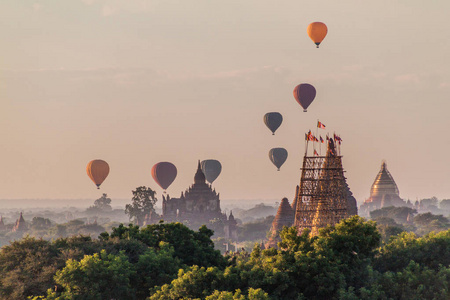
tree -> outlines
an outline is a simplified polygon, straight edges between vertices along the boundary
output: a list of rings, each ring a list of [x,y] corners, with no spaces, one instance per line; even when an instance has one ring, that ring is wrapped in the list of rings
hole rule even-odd
[[[420,205],[426,208],[430,206],[436,206],[436,208],[438,204],[438,200],[437,197],[433,196],[433,197],[425,199],[421,199],[420,201]]]
[[[407,207],[399,207],[389,206],[391,207],[386,207],[372,211],[370,213],[371,219],[376,220],[383,217],[388,218],[394,219],[396,221],[395,222],[403,224],[403,223],[407,223],[409,214],[411,216],[417,213],[417,210]]]
[[[450,199],[444,199],[440,202],[439,206],[441,210],[449,211],[450,209]]]
[[[205,226],[200,227],[197,232],[190,229],[186,226],[180,223],[159,223],[140,228],[138,226],[130,224],[128,227],[121,225],[113,230],[111,234],[105,232],[100,235],[101,240],[126,239],[134,239],[142,242],[149,247],[160,249],[161,242],[169,244],[174,250],[174,256],[180,259],[182,263],[189,266],[194,265],[209,267],[210,266],[218,266],[223,267],[225,264],[225,260],[218,250],[214,250],[214,244],[211,239],[213,232]]]
[[[9,245],[3,246],[0,250],[0,299],[25,299],[29,296],[45,295],[46,290],[55,286],[54,276],[57,270],[63,268],[66,260],[71,258],[78,259],[82,258],[84,254],[91,254],[100,251],[98,244],[89,237],[83,236],[77,236],[75,237],[57,239],[51,242],[39,239],[28,237],[13,242]]]
[[[93,207],[101,211],[110,211],[112,210],[111,203],[111,199],[107,197],[107,193],[103,193],[102,197],[94,201],[94,205]]]
[[[398,272],[406,268],[411,261],[414,261],[425,267],[435,270],[435,271],[439,269],[439,265],[448,266],[450,265],[450,230],[437,233],[431,233],[423,237],[417,237],[416,234],[404,232],[392,238],[390,242],[382,247],[379,251],[379,253],[374,261],[373,265],[375,269],[381,272],[391,271],[394,272]]]
[[[151,189],[144,186],[136,187],[136,190],[132,191],[133,195],[131,204],[127,204],[125,208],[125,213],[129,215],[130,220],[134,220],[137,225],[142,226],[144,219],[147,214],[151,214],[155,212],[154,206],[158,200],[155,196],[156,192]]]
[[[64,290],[60,296],[52,289],[48,289],[48,299],[129,299],[133,299],[135,292],[131,287],[130,278],[134,271],[126,256],[122,252],[118,255],[108,254],[103,249],[100,254],[87,255],[80,261],[69,259],[64,268],[56,273],[55,278],[56,283],[62,286]]]
[[[428,212],[429,213],[426,213],[420,214],[414,217],[414,223],[420,226],[426,226],[433,221],[437,221],[443,224],[448,224],[449,222],[449,220],[442,215],[434,215]]]

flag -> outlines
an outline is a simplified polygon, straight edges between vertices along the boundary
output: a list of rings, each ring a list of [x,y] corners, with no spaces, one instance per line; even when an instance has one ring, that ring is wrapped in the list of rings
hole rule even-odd
[[[314,155],[319,156],[318,152],[315,150],[314,151]]]
[[[306,135],[306,139],[307,141],[311,141],[311,134],[312,136],[311,131],[310,129],[309,131]]]
[[[309,139],[310,141],[314,142],[318,142],[319,140],[312,134],[310,134]]]
[[[317,126],[318,128],[325,129],[326,127],[324,124],[319,121],[318,120]]]
[[[323,143],[324,143],[324,141],[322,137],[320,135],[320,142]]]

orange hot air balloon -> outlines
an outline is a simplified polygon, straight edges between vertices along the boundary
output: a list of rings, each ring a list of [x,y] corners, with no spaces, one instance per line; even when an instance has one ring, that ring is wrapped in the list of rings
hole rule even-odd
[[[307,32],[312,41],[317,45],[318,49],[320,44],[321,43],[327,34],[327,27],[324,23],[320,22],[314,22],[308,25]]]
[[[93,160],[89,162],[86,169],[88,175],[92,181],[96,184],[98,189],[99,189],[101,185],[108,175],[110,170],[108,163],[102,160],[96,159],[98,160]]]

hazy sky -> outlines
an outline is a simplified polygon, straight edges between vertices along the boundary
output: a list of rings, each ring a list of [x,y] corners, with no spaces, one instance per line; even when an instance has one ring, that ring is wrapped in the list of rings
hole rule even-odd
[[[222,199],[280,199],[286,195],[291,201],[299,179],[304,147],[304,133],[315,126],[318,118],[328,127],[323,133],[336,131],[344,139],[341,150],[349,185],[358,201],[368,198],[371,186],[384,158],[399,188],[401,198],[414,200],[427,197],[450,198],[449,114],[450,108],[450,2],[414,0],[347,1],[181,0],[80,0],[4,1],[0,2],[0,142],[0,198],[98,198],[104,191],[112,198],[130,198],[131,190],[140,185],[149,186],[161,194],[161,189],[151,179],[150,168],[159,161],[171,161],[178,167],[178,177],[167,192],[176,197],[192,183],[198,160],[213,158],[221,161],[224,170],[214,184]],[[86,174],[86,163],[97,158],[107,160],[112,171],[99,192]],[[292,90],[298,83],[314,84],[318,96],[305,114],[293,98]],[[328,25],[328,35],[318,50],[306,34],[306,28],[312,21],[322,21]],[[274,137],[262,122],[263,114],[275,110],[283,114],[284,122]],[[273,147],[285,147],[290,154],[280,173],[269,160],[268,151]]]

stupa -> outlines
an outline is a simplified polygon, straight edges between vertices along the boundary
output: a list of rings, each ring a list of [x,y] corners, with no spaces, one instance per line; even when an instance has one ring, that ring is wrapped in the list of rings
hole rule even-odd
[[[294,211],[289,202],[287,198],[283,198],[281,202],[276,215],[272,223],[271,232],[269,240],[265,245],[266,248],[277,247],[277,243],[281,241],[279,236],[279,232],[283,229],[284,226],[289,227],[294,226],[294,219],[295,215]]]
[[[412,206],[400,198],[399,194],[399,190],[397,185],[389,171],[388,171],[386,162],[384,160],[381,165],[381,168],[374,181],[371,188],[370,193],[370,197],[360,206],[360,210],[361,214],[368,217],[371,211],[385,207],[394,206],[398,207],[405,206]]]

